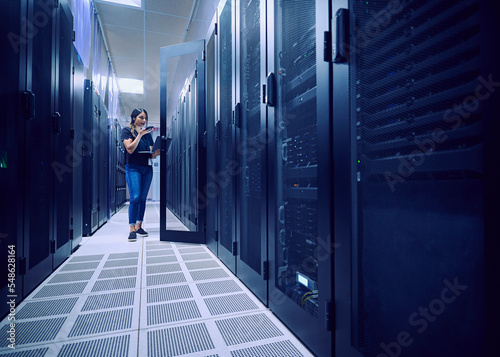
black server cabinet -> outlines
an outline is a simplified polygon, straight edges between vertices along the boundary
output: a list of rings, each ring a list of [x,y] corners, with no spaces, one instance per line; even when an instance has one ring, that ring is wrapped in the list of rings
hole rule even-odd
[[[72,125],[72,101],[73,93],[72,89],[73,51],[73,18],[67,2],[60,2],[55,11],[54,35],[55,67],[53,78],[54,86],[52,117],[54,139],[52,168],[55,176],[54,182],[54,234],[51,249],[53,254],[53,266],[57,268],[71,253],[71,234],[70,230],[72,205],[73,166],[71,129]]]
[[[72,251],[76,248],[82,240],[83,232],[83,211],[82,190],[84,178],[83,175],[83,151],[84,141],[83,130],[84,96],[84,83],[85,79],[84,72],[84,66],[75,48],[73,46],[73,109],[72,132],[73,137],[72,152],[73,173],[72,202],[72,235]],[[89,180],[86,176],[84,180]]]
[[[117,177],[116,180],[116,192],[117,210],[120,210],[124,205],[126,201],[126,181],[125,174],[126,170],[125,161],[125,150],[123,145],[121,141],[120,142],[122,128],[117,119],[116,121],[117,131],[117,138],[116,155],[117,159],[116,172]]]
[[[23,291],[27,293],[36,287],[52,270],[52,258],[54,231],[54,181],[55,177],[53,168],[54,136],[53,97],[56,84],[53,71],[57,54],[54,46],[55,8],[46,9],[44,1],[32,1],[25,19],[29,23],[33,23],[35,14],[45,14],[46,25],[38,28],[37,35],[28,40],[26,90],[31,92],[35,95],[33,116],[26,122],[24,142],[25,146],[24,171],[25,186],[24,197],[24,228],[23,255],[26,260],[25,275],[23,279]]]
[[[83,196],[82,200],[83,204],[83,235],[87,236],[92,234],[97,230],[99,225],[98,206],[99,179],[98,160],[99,123],[98,104],[99,98],[91,81],[86,79],[84,89],[84,102],[83,133],[84,139],[82,147],[83,157]]]
[[[216,171],[217,179],[220,183],[218,205],[218,233],[219,240],[218,249],[219,257],[234,273],[236,269],[235,258],[236,253],[235,226],[235,181],[233,165],[235,161],[235,135],[233,122],[234,90],[234,38],[233,34],[234,26],[234,0],[228,0],[220,2],[218,10],[219,15],[218,30],[218,56],[219,60],[218,67],[219,75],[218,79],[219,85],[218,92],[219,98],[218,119],[216,123],[217,137],[217,163]]]
[[[106,106],[104,105],[102,95],[99,98],[98,114],[97,135],[96,151],[98,170],[98,222],[99,228],[108,221],[108,210],[109,202],[108,204],[109,168],[109,125],[108,112]]]
[[[215,175],[216,171],[216,159],[217,155],[216,148],[216,128],[215,123],[217,110],[216,91],[217,85],[215,79],[217,74],[216,43],[217,30],[216,27],[217,14],[215,14],[209,29],[206,41],[206,58],[205,62],[206,70],[206,130],[203,143],[207,153],[206,161],[207,173],[206,172],[207,181],[204,192],[205,196],[204,204],[206,207],[206,243],[209,249],[216,255],[218,254],[217,245],[217,203],[219,192]]]
[[[12,299],[19,301],[23,296],[21,271],[23,254],[24,176],[25,138],[25,122],[33,117],[34,94],[27,91],[26,82],[27,50],[27,42],[22,40],[19,36],[25,28],[22,22],[28,15],[28,0],[3,3],[0,18],[0,25],[2,36],[0,41],[5,57],[2,62],[4,79],[0,85],[0,95],[4,104],[3,112],[6,118],[11,118],[11,122],[0,133],[0,180],[5,187],[0,193],[0,210],[2,214],[0,236],[0,245],[2,261],[4,265],[0,279],[0,291],[1,297],[0,316],[4,316],[10,312],[10,307],[7,303]],[[8,295],[17,295],[13,299]]]
[[[269,183],[269,242],[270,279],[269,284],[269,307],[317,356],[330,356],[333,352],[332,336],[333,312],[332,296],[331,221],[331,201],[330,106],[330,64],[323,59],[330,53],[324,50],[325,33],[329,31],[329,4],[325,1],[276,1],[268,1],[268,67],[270,73],[267,78],[265,99],[268,107],[269,131],[273,133],[272,141],[269,147],[270,156],[269,175],[275,181]]]
[[[266,109],[262,96],[262,90],[266,75],[266,2],[258,0],[238,0],[236,4],[236,17],[239,30],[236,33],[236,105],[234,109],[235,143],[235,158],[237,165],[235,172],[236,213],[237,269],[238,276],[262,301],[267,302],[267,278],[268,272],[267,249],[267,152]]]
[[[333,78],[334,138],[335,240],[339,247],[335,252],[335,279],[337,328],[336,351],[339,356],[486,356],[485,337],[493,330],[498,331],[498,298],[486,311],[487,292],[485,267],[492,268],[490,254],[498,256],[498,242],[498,229],[487,231],[485,227],[493,227],[488,209],[498,205],[498,184],[487,186],[488,180],[499,181],[493,169],[498,162],[498,142],[498,98],[493,83],[498,87],[498,53],[494,65],[490,65],[491,54],[497,50],[492,33],[498,33],[498,26],[491,23],[493,2],[474,0],[452,1],[353,1],[335,2],[338,13],[335,38],[345,42],[343,63],[334,63]],[[487,329],[488,314],[495,322]]]
[[[118,144],[117,134],[117,130],[118,126],[116,120],[110,120],[110,131],[109,154],[109,211],[109,215],[110,217],[116,213],[117,207],[116,201],[117,185],[117,152],[116,148]]]

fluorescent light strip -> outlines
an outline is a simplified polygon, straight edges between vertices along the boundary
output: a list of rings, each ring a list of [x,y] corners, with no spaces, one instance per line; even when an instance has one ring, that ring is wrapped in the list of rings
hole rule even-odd
[[[137,7],[142,7],[142,0],[99,0],[102,2],[108,2],[113,3],[130,6]]]
[[[119,91],[122,92],[138,94],[143,94],[144,91],[143,80],[132,79],[128,78],[116,78],[116,79],[118,83]]]

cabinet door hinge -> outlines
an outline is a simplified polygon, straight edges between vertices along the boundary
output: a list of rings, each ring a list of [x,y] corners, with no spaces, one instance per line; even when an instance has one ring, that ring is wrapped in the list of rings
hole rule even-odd
[[[237,256],[238,252],[237,251],[238,246],[237,242],[233,242],[232,250],[233,256]]]
[[[219,24],[215,23],[214,32],[215,35],[219,34],[218,33],[218,25]]]
[[[217,243],[219,239],[218,234],[220,232],[216,231],[215,230],[214,235],[215,240]]]
[[[50,243],[50,253],[53,254],[55,253],[56,244],[54,243],[56,243],[55,240],[51,240]]]
[[[28,120],[33,120],[35,116],[35,94],[31,91],[24,91],[22,94],[22,107],[24,114],[25,119]]]
[[[325,326],[328,332],[333,330],[334,316],[334,303],[331,301],[326,301],[325,304]]]
[[[263,262],[263,273],[262,271],[263,280],[269,280],[269,260],[268,262],[267,260]]]
[[[26,259],[25,257],[21,257],[19,260],[19,264],[20,270],[19,275],[26,275]]]

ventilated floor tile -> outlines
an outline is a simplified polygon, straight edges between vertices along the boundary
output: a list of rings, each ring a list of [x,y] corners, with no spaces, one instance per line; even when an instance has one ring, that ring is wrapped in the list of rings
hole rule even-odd
[[[18,320],[36,318],[60,315],[69,314],[75,305],[78,300],[78,297],[73,297],[73,298],[50,300],[48,301],[43,301],[29,302],[19,309],[15,316],[17,321]]]
[[[130,277],[128,278],[119,278],[102,280],[98,280],[94,285],[91,292],[98,292],[102,291],[113,290],[132,289],[136,287],[136,277]]]
[[[191,276],[194,281],[206,280],[215,279],[226,278],[230,276],[224,271],[225,270],[221,268],[219,269],[212,269],[204,270],[192,271],[190,272]]]
[[[201,252],[205,253],[206,251],[207,250],[203,247],[200,246],[196,247],[186,247],[178,248],[179,253],[183,254],[194,253],[201,253]]]
[[[61,317],[59,318],[55,318],[32,321],[18,322],[15,325],[15,341],[17,345],[29,344],[54,340],[59,332],[67,317]],[[9,336],[8,331],[11,325],[4,325],[0,330],[0,335],[5,337],[0,339],[0,347],[7,347],[9,343],[6,337]]]
[[[284,335],[279,329],[264,313],[261,314],[242,316],[215,321],[216,324],[225,342],[228,346],[264,340]]]
[[[214,349],[214,345],[207,328],[204,323],[195,324],[175,327],[158,330],[148,331],[147,334],[147,348],[149,357],[155,357],[176,356]]]
[[[303,354],[289,341],[281,341],[257,346],[231,351],[231,357],[254,357],[258,356],[273,357],[303,357]]]
[[[155,274],[171,272],[175,272],[182,271],[180,264],[176,263],[172,263],[174,264],[153,265],[147,266],[146,269],[146,273],[147,275],[151,274]]]
[[[127,268],[105,269],[101,271],[98,277],[98,279],[112,278],[119,277],[136,276],[137,274],[138,268],[136,267],[127,267]]]
[[[211,268],[220,267],[220,263],[219,265],[215,260],[206,260],[202,261],[186,262],[185,264],[188,270],[194,270],[207,269]]]
[[[106,332],[115,331],[126,329],[130,329],[132,325],[133,308],[128,308],[126,309],[114,310],[102,312],[83,314],[78,316],[68,336],[68,337],[72,337]]]
[[[59,272],[77,271],[82,270],[91,270],[95,269],[99,266],[100,262],[101,261],[98,261],[94,262],[74,263],[68,263],[61,268]]]
[[[210,254],[206,253],[197,253],[195,254],[187,254],[181,255],[182,259],[182,260],[187,261],[199,260],[212,259],[212,257]]]
[[[49,280],[47,284],[62,283],[72,282],[83,281],[89,281],[92,277],[94,273],[94,271],[80,271],[82,272],[66,273],[59,273]]]
[[[194,300],[187,300],[189,301],[184,301],[155,305],[147,306],[147,325],[149,326],[173,322],[179,321],[183,321],[200,318],[201,314]]]
[[[1,356],[8,357],[43,357],[47,356],[47,351],[50,349],[47,347],[43,348],[40,348],[21,351],[9,352],[4,354],[0,350]],[[9,351],[12,351],[12,349],[9,349]]]
[[[222,280],[224,281],[219,281],[203,283],[197,283],[196,285],[199,291],[202,296],[217,295],[225,294],[229,293],[242,291],[242,288],[233,280]]]
[[[135,352],[130,350],[130,335],[122,335],[113,337],[96,339],[73,343],[64,344],[61,349],[57,357],[97,357],[101,356],[110,357],[124,357],[133,356]]]
[[[85,262],[96,261],[100,261],[104,256],[104,254],[100,254],[96,255],[90,255],[76,256],[68,260],[68,263]]]
[[[146,252],[146,257],[164,256],[175,255],[175,252],[171,249],[166,249],[168,250],[163,249],[161,250],[151,250]]]
[[[179,286],[163,287],[159,288],[147,289],[147,303],[154,303],[168,301],[173,300],[188,299],[193,297],[192,293],[188,285],[177,285]]]
[[[219,315],[237,312],[245,311],[249,311],[258,309],[258,307],[251,299],[247,294],[243,293],[244,294],[238,294],[222,296],[204,299],[205,303],[209,310],[212,315]]]
[[[95,310],[116,308],[129,306],[133,306],[135,297],[135,291],[126,291],[122,292],[106,294],[92,295],[87,297],[84,305],[81,311],[88,311]]]
[[[108,260],[119,259],[134,258],[139,256],[139,252],[127,252],[125,253],[115,253],[111,254],[108,256]]]
[[[35,296],[33,297],[34,299],[60,296],[80,294],[83,292],[88,282],[77,282],[79,283],[74,283],[51,285],[43,286]]]
[[[186,278],[182,272],[178,272],[180,273],[161,274],[155,275],[148,275],[146,279],[146,286],[149,287],[151,286],[166,285],[170,284],[186,282]]]
[[[137,266],[138,264],[138,260],[137,258],[135,259],[131,259],[113,260],[109,260],[104,264],[104,268],[118,267],[133,266]]]
[[[146,263],[147,265],[152,264],[167,263],[172,262],[176,262],[178,261],[176,256],[175,255],[171,255],[171,256],[149,257],[146,258]]]
[[[166,245],[162,244],[160,245],[157,244],[153,245],[147,245],[146,248],[146,252],[157,250],[167,250],[165,249],[173,250],[171,245]]]

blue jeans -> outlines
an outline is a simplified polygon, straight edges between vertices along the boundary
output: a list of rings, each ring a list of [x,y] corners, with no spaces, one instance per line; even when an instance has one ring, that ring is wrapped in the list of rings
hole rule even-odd
[[[129,224],[134,225],[143,221],[147,197],[151,182],[152,181],[153,171],[151,166],[143,166],[131,164],[126,164],[126,179],[129,190],[130,198],[130,204],[128,212],[129,216]]]

